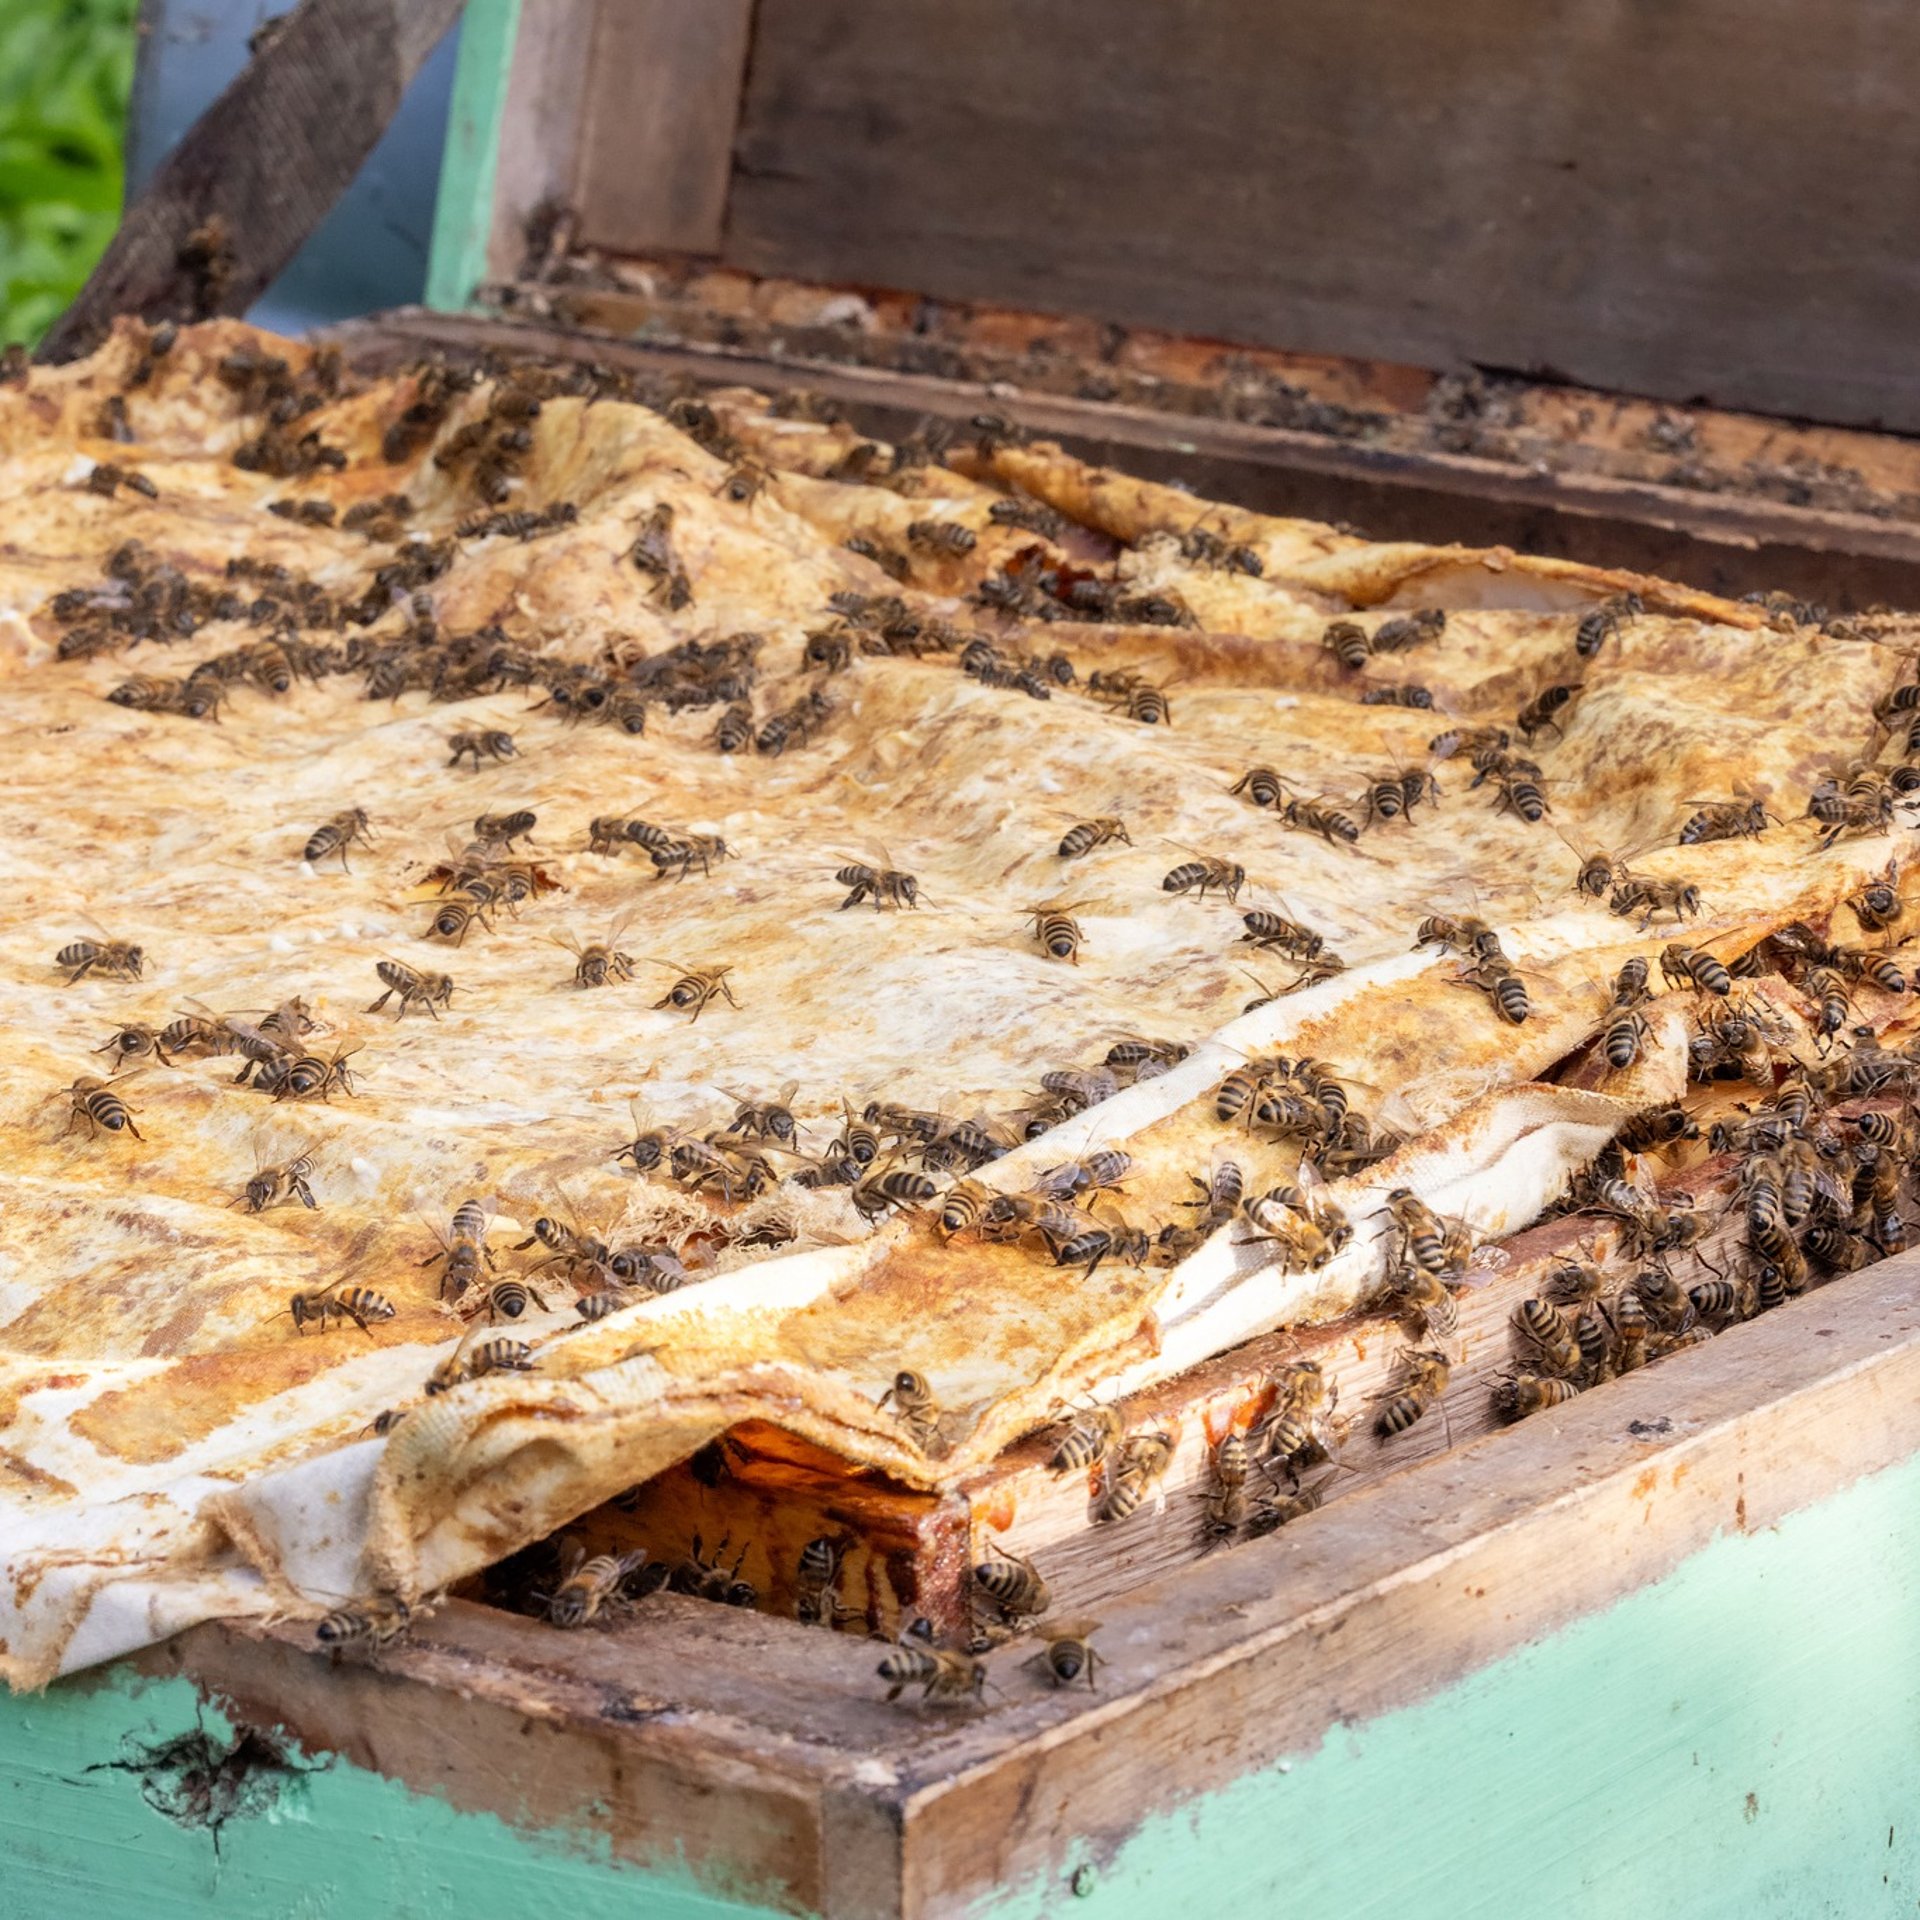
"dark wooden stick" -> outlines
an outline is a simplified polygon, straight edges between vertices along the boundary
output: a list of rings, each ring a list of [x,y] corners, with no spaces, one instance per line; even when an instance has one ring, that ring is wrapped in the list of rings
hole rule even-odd
[[[100,264],[40,348],[40,359],[61,362],[93,350],[117,313],[134,313],[150,320],[189,320],[244,311],[290,259],[339,198],[391,120],[414,74],[461,11],[462,0],[302,0],[271,39],[190,129],[125,215]]]

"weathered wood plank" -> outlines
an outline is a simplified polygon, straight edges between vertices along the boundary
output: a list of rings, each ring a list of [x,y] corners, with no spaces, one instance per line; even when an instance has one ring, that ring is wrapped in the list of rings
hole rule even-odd
[[[589,244],[633,252],[658,251],[711,254],[720,246],[752,14],[752,0],[625,0],[599,9],[584,97],[575,108],[583,117],[576,197],[581,240]]]
[[[460,13],[462,0],[302,0],[275,36],[190,129],[128,211],[99,265],[39,350],[43,359],[67,360],[90,350],[119,312],[182,320],[243,312],[287,263],[344,190],[387,126],[415,72]]]
[[[757,271],[1032,305],[1255,342],[1443,367],[1471,364],[1561,375],[1607,388],[1838,421],[1920,426],[1920,379],[1909,351],[1907,272],[1920,145],[1895,75],[1920,61],[1920,16],[1890,0],[1855,6],[1696,0],[1651,11],[1595,0],[1544,10],[1521,0],[1472,0],[1439,9],[1415,0],[1201,0],[1180,8],[1070,0],[1040,9],[1004,0],[761,0],[728,223],[726,258]]]
[[[1314,1746],[1333,1723],[1362,1721],[1439,1691],[1463,1674],[1657,1579],[1722,1531],[1759,1531],[1920,1449],[1920,1254],[1887,1261],[1490,1442],[1461,1446],[1290,1528],[1117,1597],[1104,1615],[1100,1692],[1052,1693],[1019,1669],[1023,1646],[994,1657],[998,1693],[980,1713],[901,1712],[879,1701],[873,1644],[662,1595],[607,1632],[568,1636],[456,1601],[372,1670],[327,1668],[304,1629],[200,1628],[141,1660],[147,1671],[186,1673],[260,1725],[283,1724],[310,1750],[340,1752],[471,1807],[535,1821],[579,1817],[598,1781],[615,1794],[613,1815],[589,1812],[620,1858],[656,1862],[685,1795],[712,1800],[688,1825],[715,1871],[738,1850],[747,1882],[832,1913],[946,1916],[1029,1878],[1055,1885],[1091,1829],[1111,1848],[1149,1817]],[[825,1850],[825,1864],[800,1859],[802,1831]],[[775,1868],[772,1850],[791,1841],[796,1864]]]
[[[1644,571],[1731,596],[1774,587],[1840,610],[1876,604],[1920,606],[1920,534],[1900,523],[1592,475],[1554,475],[1454,453],[1410,454],[1295,430],[1207,420],[1051,395],[989,395],[976,384],[874,369],[784,362],[716,349],[658,347],[618,337],[619,297],[595,294],[587,304],[598,331],[535,321],[401,311],[332,330],[354,361],[372,371],[391,368],[428,349],[473,353],[491,349],[649,369],[714,385],[741,384],[775,392],[802,386],[843,404],[861,430],[898,438],[928,416],[963,423],[987,405],[1086,458],[1265,512],[1353,523],[1372,537],[1498,545]]]

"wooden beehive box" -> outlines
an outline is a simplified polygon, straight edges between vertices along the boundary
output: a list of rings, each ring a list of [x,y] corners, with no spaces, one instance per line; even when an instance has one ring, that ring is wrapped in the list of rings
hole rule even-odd
[[[1439,15],[1408,0],[1278,9],[1232,0],[1175,8],[854,0],[472,0],[434,242],[433,306],[342,330],[361,362],[502,349],[654,367],[706,384],[815,390],[876,434],[992,410],[1096,458],[1265,510],[1353,523],[1367,535],[1510,544],[1664,574],[1728,593],[1774,588],[1839,609],[1920,599],[1920,450],[1875,428],[1920,426],[1887,239],[1857,200],[1863,152],[1911,161],[1896,102],[1864,121],[1818,24],[1790,27],[1736,88],[1718,82],[1725,24],[1705,5],[1675,9],[1653,51],[1597,3],[1550,16],[1506,0]],[[1370,1720],[1661,1579],[1719,1532],[1760,1530],[1920,1447],[1920,1259],[1887,1261],[1488,1444],[1484,1392],[1457,1392],[1452,1419],[1341,1479],[1337,1524],[1196,1554],[1207,1453],[1281,1358],[1323,1357],[1357,1398],[1383,1381],[1395,1338],[1380,1318],[1267,1338],[1140,1398],[1127,1414],[1179,1438],[1163,1506],[1125,1537],[1086,1527],[1087,1483],[1051,1474],[1037,1438],[945,1500],[860,1477],[773,1429],[745,1429],[580,1525],[592,1544],[731,1539],[769,1611],[752,1615],[663,1595],[608,1633],[563,1638],[471,1590],[372,1669],[320,1664],[303,1633],[199,1629],[146,1662],[191,1676],[246,1716],[473,1807],[543,1824],[588,1819],[622,1861],[679,1866],[782,1911],[958,1914],[1020,1884],[1047,1910],[1159,1812],[1264,1779],[1339,1723]],[[889,1631],[914,1611],[963,1631],[983,1541],[1045,1556],[1059,1612],[1099,1616],[1105,1664],[1097,1691],[1024,1691],[979,1718],[902,1715],[877,1701],[872,1643],[783,1621],[799,1546],[819,1534],[845,1539],[856,1626]],[[1463,1387],[1506,1367],[1505,1319],[1574,1236],[1558,1222],[1513,1241],[1499,1282],[1463,1302]],[[1920,26],[1881,20],[1855,66],[1920,51]],[[1789,325],[1782,286],[1818,284],[1821,327]],[[1697,102],[1709,90],[1722,110],[1703,147]]]

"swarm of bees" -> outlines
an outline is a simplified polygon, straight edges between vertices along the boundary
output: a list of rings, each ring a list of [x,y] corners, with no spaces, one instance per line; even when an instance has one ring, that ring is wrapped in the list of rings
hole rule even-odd
[[[429,529],[406,492],[365,493],[350,509],[295,489],[268,505],[287,547],[313,529],[362,557],[324,576],[242,556],[210,580],[125,540],[98,581],[48,603],[63,663],[183,643],[217,621],[255,631],[179,672],[132,672],[106,693],[129,740],[344,680],[371,702],[455,705],[423,782],[551,768],[584,726],[646,743],[555,841],[546,794],[502,792],[423,874],[417,937],[460,948],[471,934],[557,940],[573,962],[545,985],[590,1020],[638,1007],[617,990],[660,969],[647,1002],[712,1043],[755,998],[752,973],[687,933],[628,940],[637,912],[699,911],[747,871],[717,825],[662,825],[647,773],[661,737],[752,759],[708,765],[711,776],[765,781],[767,759],[811,754],[826,793],[882,675],[1006,724],[1091,716],[1100,740],[1188,742],[1214,718],[1191,670],[1163,659],[1211,603],[1072,556],[1095,550],[1056,506],[1021,494],[963,518],[933,498],[943,436],[848,448],[834,476],[926,499],[844,543],[887,578],[832,554],[846,587],[786,633],[726,632],[706,615],[726,597],[692,505],[654,498],[629,509],[615,571],[669,645],[612,632],[572,659],[518,619],[456,631],[435,591],[468,542],[542,539],[579,523],[578,507],[540,495],[532,460],[550,398],[650,398],[711,465],[694,480],[734,528],[779,522],[779,477],[722,399],[650,395],[602,369],[469,370],[417,367],[383,434],[389,462],[431,461],[461,509]],[[1480,1279],[1473,1230],[1385,1165],[1409,1142],[1354,1076],[1289,1044],[1207,1076],[1217,1142],[1169,1167],[1095,1135],[1015,1178],[993,1164],[1025,1142],[1181,1066],[1192,1039],[1106,1032],[1012,1092],[872,1088],[839,1104],[724,1067],[726,1107],[680,1126],[641,1114],[607,1157],[700,1223],[627,1236],[550,1201],[511,1251],[488,1243],[494,1202],[449,1191],[414,1285],[466,1331],[422,1387],[434,1395],[535,1368],[556,1303],[579,1329],[703,1277],[714,1247],[787,1243],[757,1204],[789,1184],[871,1229],[1025,1259],[1042,1285],[1099,1287],[1216,1244],[1245,1268],[1311,1275],[1377,1261],[1376,1305],[1404,1336],[1362,1424],[1388,1450],[1435,1443],[1458,1412],[1463,1291]],[[1637,1112],[1566,1197],[1606,1244],[1551,1263],[1511,1314],[1512,1366],[1490,1388],[1495,1420],[1528,1419],[1906,1244],[1901,1190],[1915,1150],[1915,1048],[1880,1046],[1871,1029],[1917,983],[1901,953],[1901,850],[1818,925],[1788,924],[1736,955],[1715,901],[1713,855],[1664,852],[1799,834],[1812,854],[1908,828],[1920,803],[1920,683],[1908,668],[1873,708],[1877,747],[1793,793],[1731,781],[1674,809],[1652,858],[1582,845],[1564,908],[1604,930],[1611,983],[1595,986],[1581,1071],[1628,1074],[1684,1019],[1691,1101]],[[1168,898],[1164,922],[1226,926],[1206,963],[1252,950],[1258,1008],[1348,969],[1339,903],[1296,906],[1266,892],[1279,861],[1363,873],[1444,830],[1464,788],[1481,832],[1534,854],[1579,810],[1574,753],[1606,728],[1604,667],[1658,629],[1631,592],[1553,622],[1561,657],[1485,703],[1445,671],[1446,612],[1352,609],[1320,630],[1312,685],[1365,706],[1369,744],[1347,767],[1303,772],[1262,733],[1225,749],[1181,825],[1147,785],[1081,792],[1042,834],[1022,826],[1029,867],[1003,894],[999,939],[1062,996],[1099,984],[1112,936],[1051,861]],[[359,1047],[324,1028],[307,1002],[129,1017],[122,1000],[180,957],[170,939],[148,953],[122,925],[47,939],[76,1003],[113,998],[107,1067],[54,1092],[76,1155],[167,1136],[168,1102],[127,1102],[131,1073],[218,1058],[275,1103],[355,1097]],[[1257,1408],[1198,1450],[1202,1547],[1258,1536],[1316,1512],[1338,1487],[1350,1425],[1331,1374],[1305,1357],[1272,1369]],[[526,1589],[533,1612],[567,1630],[608,1623],[659,1586],[740,1606],[757,1598],[739,1547],[682,1555],[569,1550]],[[1521,963],[1546,949],[1495,930],[1462,885],[1414,929],[1468,1019],[1516,1028],[1570,1003]],[[342,370],[245,350],[222,360],[217,379],[256,422],[236,463],[302,484],[345,460],[306,418],[340,390]],[[1089,1523],[1111,1527],[1162,1505],[1181,1444],[1177,1427],[1096,1405],[1069,1411],[1050,1453],[1057,1472],[1087,1474]],[[946,863],[922,844],[902,867],[884,847],[836,857],[837,912],[841,942],[946,937]],[[279,823],[325,896],[393,860],[390,798],[326,791]],[[482,989],[456,982],[404,946],[367,957],[397,1050],[456,1039]],[[266,1234],[340,1202],[337,1148],[283,1141],[230,1198]],[[376,1340],[407,1304],[393,1278],[351,1274],[283,1295],[292,1335]],[[875,1429],[937,1456],[962,1422],[910,1355],[885,1357],[864,1389]],[[977,1646],[943,1647],[923,1624],[899,1632],[880,1667],[891,1697],[972,1703],[988,1684]],[[976,1560],[971,1587],[996,1629],[1032,1630],[1052,1599],[1033,1560],[999,1548]],[[559,887],[580,832],[609,884],[652,877],[573,931],[513,923]],[[850,1621],[847,1538],[822,1534],[802,1549],[791,1581],[796,1617],[833,1628]],[[1159,536],[1160,552],[1239,592],[1267,571],[1260,550],[1201,523]],[[321,1643],[378,1649],[423,1610],[390,1596],[330,1616]],[[1032,1661],[1053,1685],[1092,1685],[1099,1661],[1084,1633],[1058,1629]],[[101,518],[158,496],[134,466],[101,462],[80,482]],[[1693,1164],[1727,1155],[1730,1203],[1689,1205]],[[128,386],[163,377],[173,336],[149,335]],[[102,437],[126,445],[134,428],[118,395],[99,414]],[[482,982],[499,953],[481,941],[462,978]],[[825,860],[791,882],[795,924]],[[985,415],[975,428],[989,450],[1015,433]]]

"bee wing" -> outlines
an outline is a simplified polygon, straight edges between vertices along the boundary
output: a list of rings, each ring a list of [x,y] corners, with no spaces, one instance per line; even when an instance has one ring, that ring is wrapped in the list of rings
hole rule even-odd
[[[634,912],[630,909],[619,914],[610,922],[605,942],[610,947],[618,940],[634,919]]]

